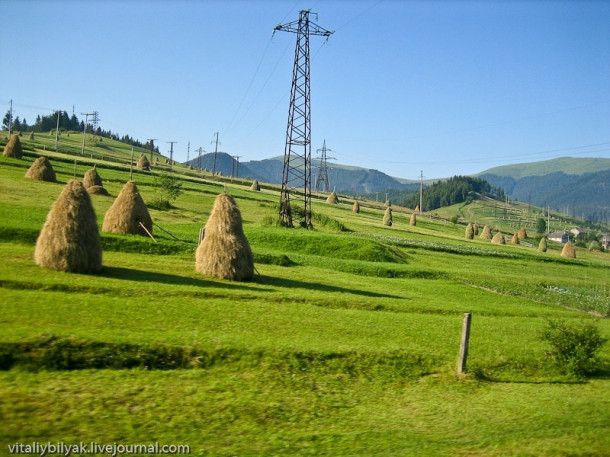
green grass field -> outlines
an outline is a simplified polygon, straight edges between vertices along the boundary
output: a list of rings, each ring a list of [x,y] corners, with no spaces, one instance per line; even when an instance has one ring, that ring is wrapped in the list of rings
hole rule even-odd
[[[415,227],[409,225],[409,212],[395,211],[393,227],[382,226],[383,209],[364,207],[359,215],[351,211],[353,200],[330,206],[322,198],[313,200],[315,231],[281,228],[268,223],[276,214],[279,195],[273,185],[253,193],[246,181],[215,178],[175,165],[185,191],[167,212],[150,209],[156,241],[136,236],[102,235],[104,269],[97,275],[70,274],[39,268],[33,261],[34,244],[50,207],[76,169],[77,178],[95,163],[111,197],[92,196],[100,228],[105,213],[129,176],[130,147],[104,139],[104,160],[92,145],[80,156],[81,135],[62,136],[59,153],[54,153],[54,137],[40,133],[32,142],[23,137],[26,154],[23,159],[0,158],[0,260],[1,313],[0,318],[0,455],[9,455],[8,446],[18,442],[177,443],[191,445],[192,455],[239,456],[279,455],[446,456],[606,456],[610,448],[610,344],[604,346],[598,371],[583,380],[566,374],[549,359],[539,333],[550,318],[577,324],[593,322],[607,339],[610,335],[610,255],[578,249],[575,261],[559,257],[561,246],[551,243],[547,254],[523,245],[496,246],[480,239],[464,241],[464,225],[420,217]],[[238,283],[202,276],[193,269],[199,229],[205,224],[215,198],[225,188],[238,201],[258,274],[252,282]],[[37,155],[48,153],[60,183],[37,182],[22,177]],[[473,313],[467,375],[455,374],[464,312]],[[154,172],[134,172],[134,178],[146,203],[155,198]]]

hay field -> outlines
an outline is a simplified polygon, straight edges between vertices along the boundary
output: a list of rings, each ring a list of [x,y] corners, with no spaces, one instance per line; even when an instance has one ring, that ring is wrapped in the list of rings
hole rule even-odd
[[[217,181],[176,166],[185,191],[168,211],[149,210],[153,221],[178,239],[155,228],[156,242],[140,236],[101,233],[104,269],[95,275],[65,273],[36,266],[33,247],[50,207],[74,173],[74,155],[52,160],[58,184],[23,178],[40,149],[24,140],[24,158],[0,158],[0,192],[12,197],[0,200],[0,284],[3,302],[0,311],[0,402],[0,453],[6,456],[8,443],[39,441],[146,443],[189,443],[193,455],[533,455],[606,455],[610,445],[610,344],[603,349],[601,370],[586,380],[571,378],[549,362],[538,334],[550,317],[576,323],[594,321],[605,337],[610,337],[610,256],[578,249],[576,259],[562,259],[560,246],[550,242],[547,254],[525,245],[491,245],[487,239],[464,240],[464,226],[418,217],[417,226],[409,225],[410,214],[394,210],[392,227],[383,226],[383,210],[361,206],[359,214],[352,211],[353,201],[343,197],[338,205],[327,204],[323,198],[313,200],[315,231],[276,227],[272,222],[280,198],[275,190],[252,191],[250,182]],[[224,185],[239,207],[258,273],[250,282],[231,282],[201,275],[194,269],[198,235]],[[109,162],[78,156],[77,178],[95,163],[112,197],[91,195],[98,225],[130,175],[126,165]],[[468,374],[462,379],[455,374],[463,312],[473,313]],[[134,169],[134,179],[145,202],[155,197],[152,174]]]

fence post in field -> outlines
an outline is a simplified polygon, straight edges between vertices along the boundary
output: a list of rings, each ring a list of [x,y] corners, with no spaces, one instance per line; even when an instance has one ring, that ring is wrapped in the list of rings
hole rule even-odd
[[[466,367],[468,352],[469,341],[471,320],[471,313],[465,313],[464,316],[462,332],[460,347],[458,367],[458,374],[462,374],[466,371]]]

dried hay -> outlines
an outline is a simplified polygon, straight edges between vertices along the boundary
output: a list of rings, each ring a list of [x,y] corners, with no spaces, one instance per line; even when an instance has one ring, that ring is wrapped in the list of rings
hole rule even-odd
[[[339,202],[338,196],[337,195],[335,191],[333,191],[327,198],[326,202],[332,204],[338,204]]]
[[[473,230],[474,236],[478,236],[479,234],[479,228],[477,224],[473,224]]]
[[[137,163],[137,167],[143,170],[150,170],[150,163],[147,158],[143,155],[141,155]]]
[[[91,195],[96,195],[109,196],[109,194],[107,190],[102,186],[95,185],[86,188],[87,192]]]
[[[465,231],[465,238],[469,240],[472,240],[474,237],[474,231],[473,224],[471,223],[469,223],[466,228]]]
[[[103,186],[103,182],[96,169],[95,165],[94,168],[87,170],[84,175],[83,182],[84,188],[88,189],[93,186]]]
[[[260,191],[260,186],[258,180],[254,180],[251,185],[250,190],[256,191]]]
[[[391,207],[391,202],[390,200],[386,200],[385,204],[384,202],[384,207],[388,208]]]
[[[491,228],[487,225],[485,225],[483,230],[480,236],[481,239],[491,239],[493,238]]]
[[[392,211],[390,207],[388,207],[385,212],[383,219],[383,224],[386,226],[392,226],[393,222],[392,215]]]
[[[515,244],[516,245],[520,244],[519,242],[519,238],[518,233],[515,233],[512,238],[511,240],[511,244]]]
[[[25,175],[26,178],[50,182],[56,182],[56,177],[55,172],[49,160],[45,157],[38,157],[32,164],[28,170]]]
[[[154,162],[153,161],[154,166],[158,166],[159,162],[158,157],[155,157]]]
[[[352,210],[352,212],[357,213],[361,212],[360,211],[360,206],[358,201],[355,201]]]
[[[21,143],[18,135],[13,135],[5,146],[3,153],[3,156],[8,157],[13,157],[18,159],[22,158],[23,154]]]
[[[412,226],[416,226],[417,222],[417,220],[416,213],[415,212],[411,214],[410,221],[410,225]]]
[[[518,232],[517,234],[518,238],[524,240],[528,238],[526,230],[523,226]]]
[[[114,202],[105,215],[102,228],[104,232],[124,234],[138,234],[144,236],[148,236],[146,232],[140,225],[140,222],[151,234],[153,230],[153,223],[147,208],[140,194],[136,185],[133,181],[128,181],[124,186]]]
[[[419,205],[416,205],[414,212],[420,212],[420,208]]]
[[[503,245],[506,244],[506,241],[503,234],[499,230],[493,237],[491,241],[492,245],[493,244]]]
[[[205,235],[196,252],[196,270],[202,274],[219,278],[240,281],[252,279],[254,275],[254,262],[251,248],[243,232],[241,214],[234,199],[229,195],[225,193],[217,197],[210,215],[205,227]]]
[[[35,132],[31,131],[29,136],[29,140],[33,140],[34,138],[34,133]]]
[[[70,180],[51,208],[36,243],[34,257],[35,261],[39,266],[65,272],[90,273],[99,271],[102,266],[102,252],[99,231],[97,225],[95,212],[90,199],[83,185],[78,180]]]
[[[546,237],[542,237],[539,243],[539,245],[538,250],[541,252],[546,252],[547,250],[547,241]]]
[[[572,243],[569,240],[564,246],[561,253],[561,256],[567,258],[576,258],[576,253],[575,248]]]

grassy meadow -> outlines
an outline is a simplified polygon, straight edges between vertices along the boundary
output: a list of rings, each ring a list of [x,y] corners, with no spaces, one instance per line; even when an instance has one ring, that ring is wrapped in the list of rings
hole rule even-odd
[[[495,246],[482,239],[464,240],[464,226],[420,215],[416,226],[409,225],[410,211],[396,207],[391,228],[382,225],[383,208],[364,204],[359,215],[352,212],[353,201],[343,197],[338,205],[326,204],[324,194],[313,201],[315,231],[280,228],[274,224],[279,196],[276,186],[264,186],[261,192],[250,191],[250,181],[215,177],[176,165],[173,173],[182,180],[184,192],[165,212],[150,208],[156,242],[140,236],[102,234],[103,270],[97,275],[71,274],[39,268],[33,261],[34,244],[48,212],[66,182],[95,165],[111,196],[91,196],[100,229],[105,213],[129,177],[130,147],[107,139],[95,146],[87,139],[85,156],[80,156],[81,134],[61,135],[59,153],[54,152],[54,137],[46,133],[22,139],[26,155],[21,159],[0,157],[0,288],[0,455],[8,455],[8,446],[18,442],[67,442],[189,444],[193,455],[236,456],[293,455],[364,456],[605,456],[610,450],[610,343],[603,348],[598,371],[584,379],[568,375],[547,356],[548,346],[538,336],[550,318],[575,324],[593,323],[610,339],[610,255],[578,249],[574,260],[560,258],[561,246],[550,242],[546,254],[524,245]],[[205,224],[217,195],[225,190],[237,200],[258,271],[254,281],[239,283],[201,276],[194,268],[199,229]],[[57,172],[58,184],[24,179],[25,171],[38,155],[47,155]],[[473,313],[467,375],[455,374],[464,312]],[[164,165],[145,172],[134,170],[133,178],[147,204],[156,198],[155,174],[169,169]],[[465,209],[464,219],[491,220],[488,204]]]

